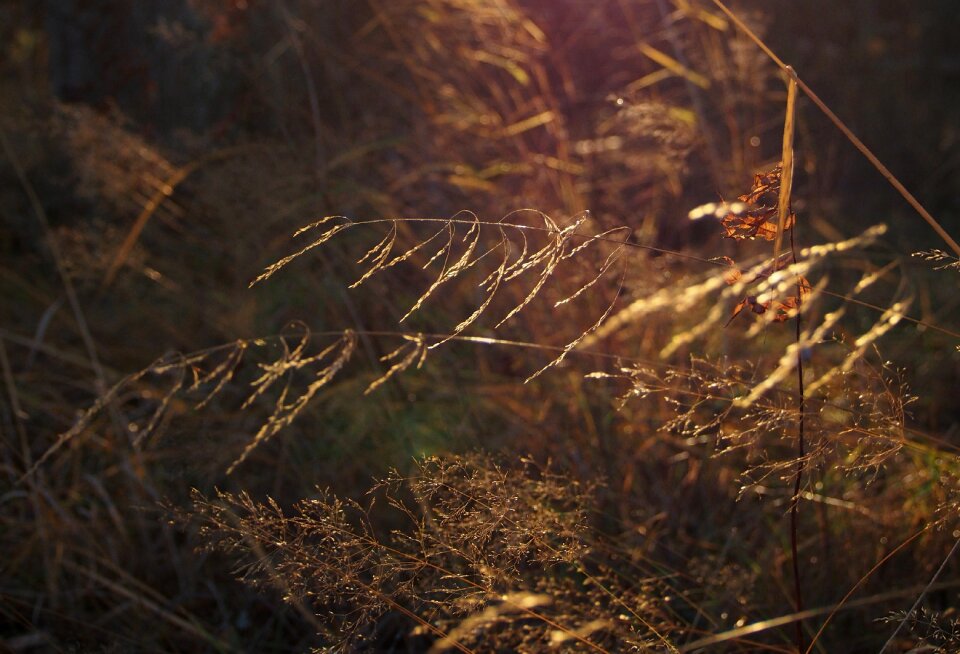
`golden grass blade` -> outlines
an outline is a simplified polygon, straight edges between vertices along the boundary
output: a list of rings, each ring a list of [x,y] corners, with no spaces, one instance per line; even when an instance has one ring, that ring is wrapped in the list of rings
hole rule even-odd
[[[693,84],[703,89],[708,89],[710,86],[710,81],[707,77],[688,68],[672,57],[648,44],[642,42],[635,45],[641,53],[653,61],[659,64],[672,73],[687,80]]]
[[[723,32],[730,28],[728,21],[723,18],[700,7],[695,7],[687,0],[673,0],[673,4],[677,7],[680,12],[689,17],[700,21],[712,28],[718,31]]]
[[[517,122],[504,128],[504,135],[508,137],[513,137],[535,128],[545,125],[555,120],[557,116],[553,110],[548,110]]]
[[[160,402],[159,406],[155,409],[146,427],[139,431],[133,442],[135,447],[139,447],[143,442],[147,438],[153,433],[160,421],[166,414],[168,408],[174,397],[185,387],[186,373],[187,365],[180,365],[177,370],[178,374],[174,383],[171,387],[164,395]]]
[[[395,375],[407,369],[416,362],[416,367],[420,368],[425,360],[428,348],[423,334],[418,334],[414,336],[405,336],[407,343],[380,359],[385,362],[398,358],[406,348],[406,354],[395,363],[382,375],[368,386],[363,395],[368,395],[384,384]]]
[[[390,230],[379,243],[368,250],[361,258],[357,260],[357,264],[362,264],[369,259],[375,265],[380,263],[388,257],[397,236],[397,224],[395,220],[391,222]]]
[[[248,341],[238,340],[235,349],[231,351],[225,360],[206,376],[198,380],[190,390],[196,389],[201,385],[217,379],[217,383],[204,399],[195,406],[199,410],[207,406],[223,389],[233,377],[236,370],[242,361],[245,352],[248,347]]]
[[[254,449],[293,422],[318,392],[336,376],[352,357],[357,345],[356,333],[348,329],[337,342],[325,349],[321,355],[305,359],[301,362],[287,365],[284,371],[292,366],[302,368],[308,362],[316,362],[335,348],[339,348],[339,352],[334,360],[319,370],[305,391],[290,403],[285,402],[290,388],[289,382],[274,405],[274,411],[237,458],[231,463],[225,472],[229,475],[251,454]],[[270,385],[280,376],[275,375],[270,378]],[[251,397],[258,395],[263,391],[258,388]]]
[[[528,294],[495,325],[495,329],[501,326],[527,306],[540,292],[566,253],[566,248],[570,240],[586,219],[585,215],[580,217],[572,224],[562,230],[558,229],[550,243],[533,256],[523,265],[518,268],[511,277],[515,277],[543,262],[543,266],[536,283]],[[543,217],[549,226],[557,226],[552,220],[545,216]]]
[[[256,390],[247,398],[241,408],[248,408],[256,398],[263,394],[278,380],[291,371],[300,369],[308,365],[321,361],[332,353],[340,344],[340,340],[325,348],[319,353],[308,358],[304,359],[302,355],[311,340],[311,331],[303,324],[305,332],[294,351],[290,351],[285,338],[280,338],[279,341],[284,351],[283,356],[278,360],[265,364],[258,365],[264,371],[262,376],[250,383]]]
[[[104,276],[101,287],[106,289],[113,283],[120,269],[129,257],[141,235],[151,218],[167,198],[172,196],[176,188],[198,170],[207,164],[228,159],[251,150],[251,146],[239,146],[214,152],[202,157],[179,168],[168,178],[162,182],[157,190],[148,200],[135,220],[123,242],[111,262]]]
[[[423,305],[442,285],[458,276],[471,265],[473,255],[479,242],[480,237],[479,220],[476,216],[472,216],[469,228],[463,239],[467,244],[465,251],[453,265],[447,267],[446,263],[430,287],[421,295],[410,309],[401,317],[399,322],[403,322],[411,315],[423,306]],[[449,256],[454,233],[454,223],[450,221],[450,239],[445,247]]]
[[[464,619],[444,637],[438,639],[431,647],[427,654],[438,654],[449,650],[454,647],[458,640],[489,624],[501,621],[512,613],[516,612],[523,608],[535,608],[552,604],[552,599],[549,595],[525,593],[512,593],[504,596],[501,603],[485,607],[481,612],[469,616]]]
[[[455,326],[450,336],[432,345],[430,349],[437,347],[457,336],[476,320],[488,308],[499,288],[507,270],[510,256],[510,243],[501,227],[501,246],[503,254],[499,268],[492,273],[492,279],[481,281],[481,287],[486,287],[487,293],[486,297],[472,314]]]
[[[710,273],[702,277],[701,281],[686,287],[679,292],[675,289],[664,288],[649,296],[638,299],[615,314],[592,334],[581,343],[585,347],[589,347],[636,322],[642,317],[658,311],[670,309],[676,313],[681,314],[701,302],[706,297],[726,287],[726,283],[720,274]]]
[[[794,167],[794,153],[793,146],[795,126],[795,111],[797,88],[796,79],[792,69],[788,67],[786,112],[783,131],[780,191],[778,198],[778,224],[774,247],[773,261],[778,262],[783,241],[783,237],[791,211],[791,196]],[[796,228],[795,223],[792,229]]]
[[[29,477],[33,475],[50,457],[64,445],[82,432],[100,412],[111,404],[128,384],[147,374],[149,369],[136,374],[126,377],[100,395],[97,399],[83,414],[70,429],[60,434],[55,442],[34,462],[32,466],[19,477],[16,484],[20,485]]]
[[[787,378],[797,368],[797,356],[804,348],[808,348],[822,340],[836,324],[843,315],[842,310],[826,314],[821,324],[811,332],[809,329],[803,332],[797,342],[790,344],[783,353],[776,369],[766,375],[762,381],[754,386],[747,395],[739,398],[734,402],[734,406],[741,408],[749,407],[769,391],[777,386]]]
[[[619,231],[627,233],[623,244],[617,247],[608,255],[595,276],[589,280],[573,293],[565,298],[554,303],[555,308],[571,302],[579,297],[586,291],[594,286],[606,273],[609,269],[620,257],[624,251],[626,240],[632,231],[628,228],[617,228],[603,233],[599,236],[605,236]],[[599,242],[594,240],[589,240],[583,245],[573,249],[563,258],[569,258],[592,243]]]
[[[721,302],[717,302],[711,308],[707,316],[698,324],[687,330],[674,334],[668,344],[660,350],[661,358],[669,358],[681,348],[690,344],[699,338],[708,334],[722,324],[727,314],[727,309]],[[721,295],[726,295],[730,289],[725,289]]]
[[[805,396],[811,396],[817,390],[825,385],[837,375],[851,370],[857,361],[861,359],[869,347],[901,321],[900,317],[910,303],[909,299],[893,304],[868,331],[858,337],[854,344],[854,350],[850,352],[841,364],[832,368],[826,372],[818,379],[810,384],[805,391]]]
[[[620,282],[616,294],[603,313],[589,328],[585,330],[576,338],[565,346],[557,357],[525,380],[524,383],[528,383],[549,369],[558,365],[563,361],[570,352],[575,350],[580,344],[603,325],[612,312],[622,291],[624,277],[626,273],[626,266],[624,266],[621,276]]]
[[[353,226],[352,223],[346,223],[335,226],[326,231],[317,239],[297,252],[282,258],[269,266],[258,276],[254,280],[250,282],[249,287],[253,286],[268,279],[291,262],[307,252],[316,248],[322,245],[331,239],[337,234]],[[303,233],[306,229],[300,229],[297,234]]]

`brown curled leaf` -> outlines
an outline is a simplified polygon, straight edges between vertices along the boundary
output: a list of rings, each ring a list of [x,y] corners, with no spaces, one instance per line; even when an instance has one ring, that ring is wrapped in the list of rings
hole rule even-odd
[[[755,295],[749,295],[745,297],[736,304],[725,326],[729,325],[744,309],[748,309],[755,314],[762,315],[772,310],[775,314],[770,318],[765,318],[777,322],[784,322],[793,317],[810,295],[812,291],[812,287],[809,281],[803,276],[798,276],[799,300],[797,295],[788,296],[781,300],[777,299],[760,299]],[[732,268],[725,273],[725,278],[729,284],[736,283],[743,276],[730,257],[722,257]],[[770,275],[769,267],[759,274],[755,279]],[[782,262],[777,267],[778,271],[784,266],[786,262]]]
[[[777,205],[780,188],[782,170],[780,164],[769,172],[755,174],[751,191],[738,198],[750,207],[745,211],[728,213],[720,220],[725,237],[739,240],[759,238],[770,241],[775,240],[777,235],[778,209]],[[792,212],[787,219],[783,229],[791,229],[795,222],[795,216]]]

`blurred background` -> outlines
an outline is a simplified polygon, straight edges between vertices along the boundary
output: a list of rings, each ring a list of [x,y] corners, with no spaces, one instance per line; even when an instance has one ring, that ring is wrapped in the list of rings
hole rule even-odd
[[[406,467],[414,456],[480,449],[552,460],[576,477],[605,479],[602,522],[614,532],[660,534],[648,551],[686,570],[721,552],[747,570],[787,570],[762,523],[782,517],[782,504],[743,519],[734,466],[655,435],[667,409],[659,405],[615,410],[616,390],[582,379],[605,360],[581,358],[521,386],[552,353],[454,343],[433,353],[422,370],[392,380],[372,398],[361,395],[399,341],[366,334],[380,330],[448,332],[479,304],[473,285],[455,286],[400,327],[397,322],[433,278],[417,266],[399,267],[353,291],[346,288],[363,272],[354,262],[380,237],[354,230],[265,283],[247,288],[263,268],[295,249],[292,232],[322,216],[446,218],[466,209],[489,221],[519,209],[541,210],[563,224],[587,209],[594,233],[626,225],[639,245],[622,279],[606,278],[566,314],[544,302],[523,312],[496,334],[527,343],[563,347],[600,316],[619,291],[626,302],[709,272],[709,258],[735,254],[713,220],[689,221],[691,208],[745,194],[754,174],[779,162],[786,92],[779,70],[712,3],[692,0],[0,0],[0,344],[5,392],[0,407],[4,474],[0,494],[0,646],[16,651],[302,651],[328,642],[276,595],[238,586],[229,561],[197,553],[195,533],[169,524],[158,503],[182,504],[191,487],[240,489],[287,504],[321,486],[356,497],[391,466]],[[730,5],[824,100],[953,234],[960,233],[960,21],[955,0],[806,0],[776,4],[750,0]],[[802,97],[798,105],[796,199],[800,244],[842,241],[881,221],[891,230],[869,253],[837,259],[829,275],[837,284],[896,262],[896,271],[863,298],[881,307],[909,294],[912,317],[957,331],[956,271],[936,271],[910,253],[946,246],[818,110]],[[357,369],[326,388],[311,409],[228,476],[223,473],[256,431],[257,408],[240,411],[243,389],[228,390],[203,410],[167,393],[171,380],[158,373],[138,379],[22,485],[18,478],[114,384],[171,352],[190,353],[281,333],[298,320],[318,334],[352,328],[361,333]],[[949,443],[958,439],[960,368],[955,335],[911,324],[887,336],[881,348],[915,396],[910,423]],[[886,487],[867,498],[853,492],[844,500],[872,507],[869,518],[845,515],[828,529],[855,530],[875,561],[887,542],[928,519],[943,494],[935,484],[942,460],[930,449],[924,489],[891,500]],[[700,321],[701,310],[629,324],[593,348],[611,355],[654,358],[673,333]],[[776,362],[788,332],[747,344],[725,330],[708,336],[675,356],[746,356],[761,368]],[[839,557],[809,575],[824,582],[808,604],[827,605],[858,578]],[[834,628],[844,651],[865,651],[879,639],[860,615]],[[789,612],[789,598],[775,582],[755,589],[751,619]],[[921,581],[942,555],[916,550],[893,577]],[[876,310],[853,307],[843,328],[855,335],[877,320]],[[596,269],[565,271],[568,291],[592,279]],[[408,245],[430,233],[405,225],[399,238]],[[711,611],[735,619],[719,599]],[[149,440],[131,445],[149,422]]]

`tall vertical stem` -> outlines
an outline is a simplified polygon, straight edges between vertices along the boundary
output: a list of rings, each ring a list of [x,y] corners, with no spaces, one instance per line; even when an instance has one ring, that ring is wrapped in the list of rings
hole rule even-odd
[[[797,359],[796,363],[799,399],[798,404],[798,456],[795,477],[794,490],[790,513],[791,517],[791,548],[794,582],[795,606],[796,612],[801,613],[804,609],[802,594],[798,549],[798,507],[800,496],[801,485],[805,464],[805,441],[804,426],[805,404],[802,349],[800,346],[802,326],[801,319],[802,283],[798,278],[797,287],[797,313],[795,318],[796,330]],[[798,620],[796,624],[796,636],[798,652],[805,652],[802,621]],[[790,240],[792,259],[796,264],[796,251],[793,230],[791,230]]]
[[[790,243],[792,262],[797,263],[794,233],[796,224],[791,225],[791,196],[794,166],[794,156],[793,145],[795,121],[795,109],[797,90],[797,78],[791,67],[786,66],[787,80],[787,104],[783,135],[780,192],[778,200],[778,226],[774,248],[773,271],[778,269],[784,232],[790,228]],[[796,331],[796,364],[799,396],[798,417],[798,454],[790,516],[792,565],[793,569],[795,609],[798,613],[803,611],[803,605],[798,546],[798,514],[800,493],[805,463],[804,413],[805,409],[802,350],[800,346],[802,329],[801,314],[803,290],[803,283],[798,274],[797,280]],[[798,620],[796,624],[796,643],[798,652],[804,652],[803,622]]]

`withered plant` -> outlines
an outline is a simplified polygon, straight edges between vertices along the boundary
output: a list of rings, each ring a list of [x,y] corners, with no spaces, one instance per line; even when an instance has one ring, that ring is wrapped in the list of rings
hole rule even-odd
[[[631,562],[615,552],[594,552],[588,515],[592,492],[527,460],[522,468],[502,469],[485,455],[422,459],[410,476],[394,472],[371,489],[369,502],[340,501],[325,492],[297,503],[289,513],[274,502],[260,503],[243,494],[219,493],[211,499],[195,493],[192,509],[182,514],[185,521],[199,520],[206,545],[240,558],[242,578],[251,583],[284,590],[285,599],[318,616],[352,648],[374,649],[430,646],[430,651],[538,651],[547,649],[609,651],[668,647],[672,619],[663,600],[669,588],[655,578],[641,583],[614,573]],[[395,525],[383,534],[382,524]]]

